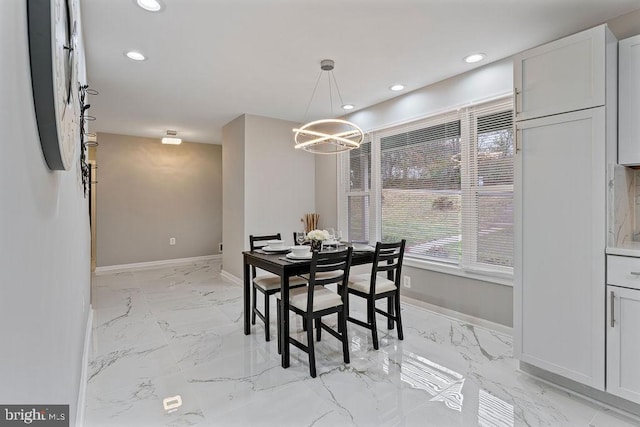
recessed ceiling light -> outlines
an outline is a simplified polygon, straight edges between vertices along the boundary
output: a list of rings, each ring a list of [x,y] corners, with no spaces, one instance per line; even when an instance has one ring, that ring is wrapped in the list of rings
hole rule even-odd
[[[346,104],[341,107],[345,110],[351,110],[355,108],[356,107],[352,104]]]
[[[159,11],[161,10],[163,6],[161,2],[157,0],[137,0],[137,4],[142,8],[148,11],[155,12]]]
[[[475,53],[465,57],[464,60],[467,63],[475,63],[480,61],[484,59],[487,56],[483,53]]]
[[[390,87],[390,90],[395,91],[400,91],[404,89],[404,85],[400,84],[395,84]]]
[[[136,61],[143,61],[147,59],[145,55],[137,51],[128,51],[124,54],[130,59]]]

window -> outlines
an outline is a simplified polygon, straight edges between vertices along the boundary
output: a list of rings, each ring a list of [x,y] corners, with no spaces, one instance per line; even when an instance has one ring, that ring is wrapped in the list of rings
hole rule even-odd
[[[480,104],[371,133],[368,140],[357,150],[353,150],[341,157],[342,182],[340,202],[341,226],[347,228],[349,238],[354,241],[395,241],[403,238],[407,240],[406,256],[449,264],[469,271],[512,273],[513,261],[513,124],[511,99]]]

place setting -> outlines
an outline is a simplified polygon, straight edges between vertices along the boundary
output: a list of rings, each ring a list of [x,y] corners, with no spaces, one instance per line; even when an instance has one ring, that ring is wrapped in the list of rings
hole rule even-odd
[[[292,262],[308,261],[312,258],[312,254],[310,246],[306,245],[298,245],[290,247],[290,252],[285,255],[285,257],[280,257],[280,259]]]
[[[256,252],[259,252],[267,254],[283,254],[289,252],[290,247],[286,245],[284,240],[268,240],[266,246],[261,247],[260,249],[256,249]]]

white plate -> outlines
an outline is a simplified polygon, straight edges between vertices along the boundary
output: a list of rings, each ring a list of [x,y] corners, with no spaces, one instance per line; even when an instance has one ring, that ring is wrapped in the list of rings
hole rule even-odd
[[[353,251],[358,252],[372,252],[376,249],[370,246],[365,246],[363,247],[358,247],[357,250],[354,246]]]
[[[313,254],[311,253],[313,252],[309,252],[307,255],[301,256],[297,256],[292,253],[288,253],[286,254],[286,258],[288,258],[296,260],[304,260],[311,259]]]
[[[265,246],[261,248],[261,249],[266,252],[279,253],[284,253],[289,251],[289,247],[288,249],[287,247],[278,249],[272,248],[268,246]]]

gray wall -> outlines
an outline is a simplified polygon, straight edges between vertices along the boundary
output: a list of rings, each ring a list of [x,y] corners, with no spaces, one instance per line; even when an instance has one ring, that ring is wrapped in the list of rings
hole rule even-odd
[[[337,157],[333,155],[316,155],[315,158],[316,169],[315,174],[315,181],[317,184],[315,190],[315,199],[316,211],[320,216],[319,227],[324,228],[334,227],[335,228],[339,227],[337,215],[338,210],[337,187]]]
[[[607,22],[611,30],[619,40],[640,34],[640,9],[618,17]]]
[[[3,60],[0,69],[0,126],[2,130],[0,164],[0,300],[0,401],[4,404],[70,404],[70,425],[74,425],[81,374],[83,346],[89,307],[90,271],[90,234],[88,216],[88,203],[79,180],[79,161],[75,159],[71,171],[50,171],[44,161],[35,120],[29,68],[26,5],[24,1],[0,0],[0,53]]]
[[[97,160],[99,175],[97,190],[97,267],[211,255],[220,253],[218,245],[222,240],[222,149],[220,145],[191,143],[185,142],[179,145],[164,145],[157,139],[99,133],[98,138]],[[176,245],[169,245],[170,237],[175,237]]]
[[[292,129],[298,125],[297,123],[253,115],[243,115],[223,127],[224,197],[224,229],[225,249],[223,267],[225,272],[237,278],[242,278],[242,260],[241,251],[248,248],[248,236],[252,234],[268,234],[280,232],[282,236],[289,244],[293,244],[293,232],[303,228],[300,220],[304,213],[315,212],[315,160],[312,154],[294,149]],[[232,218],[232,222],[227,222],[227,218]]]
[[[509,93],[512,89],[512,63],[510,59],[505,59],[397,97],[346,116],[367,131],[438,112],[474,101]],[[513,326],[513,287],[414,267],[407,260],[402,274],[411,276],[412,288],[402,290],[404,295],[435,305],[508,326]],[[316,174],[323,177],[322,186],[316,185],[316,205],[321,206],[336,206],[337,186],[336,159],[328,160],[317,155],[316,166]],[[332,215],[337,216],[336,209]],[[331,181],[327,177],[334,177]]]
[[[223,233],[224,248],[223,253],[223,270],[238,278],[242,278],[242,259],[241,252],[246,249],[244,239],[245,233],[245,215],[244,211],[245,185],[244,158],[245,142],[245,116],[240,116],[223,127],[223,222],[224,226]]]

